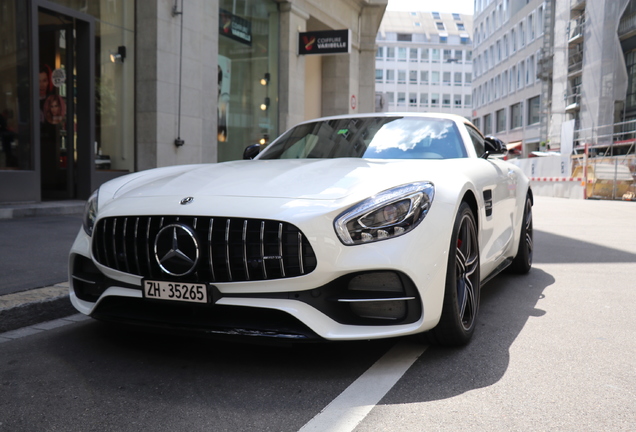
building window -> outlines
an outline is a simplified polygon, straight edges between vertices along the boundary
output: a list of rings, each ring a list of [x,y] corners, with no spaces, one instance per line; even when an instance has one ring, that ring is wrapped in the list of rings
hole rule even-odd
[[[428,105],[428,93],[420,93],[420,106],[425,107],[429,106]]]
[[[404,70],[398,70],[398,78],[397,83],[400,84],[405,84],[406,82],[406,71]]]
[[[443,61],[445,62],[449,62],[451,58],[451,52],[453,52],[449,49],[444,49],[443,52]]]
[[[413,92],[412,92],[410,93],[409,94],[409,106],[416,107],[417,105],[417,94]]]
[[[540,96],[536,96],[528,100],[528,125],[531,125],[540,123]]]
[[[438,71],[432,71],[431,74],[431,84],[434,85],[439,85],[440,83],[440,72]]]
[[[438,30],[444,31],[445,29],[444,23],[442,22],[436,22],[437,31]]]
[[[395,81],[395,71],[391,69],[390,69],[386,71],[386,83],[394,83]]]
[[[455,95],[453,96],[454,104],[453,104],[455,108],[459,109],[462,108],[462,96],[460,93],[459,95]]]
[[[439,39],[440,44],[447,44],[448,42],[448,37],[446,36],[441,36],[440,34]]]
[[[454,75],[454,85],[457,86],[461,86],[462,84],[462,73],[460,72],[455,72]]]
[[[431,52],[432,62],[435,63],[439,63],[440,59],[440,50],[438,49],[432,49]]]
[[[418,49],[416,48],[410,48],[409,51],[409,61],[412,62],[417,62],[418,60]]]
[[[410,71],[409,72],[409,82],[412,84],[417,84],[417,71],[413,70],[412,70]]]
[[[467,108],[471,108],[472,106],[472,97],[469,93],[468,95],[464,95],[464,107]]]
[[[496,131],[497,133],[504,132],[506,127],[506,114],[505,109],[501,109],[496,112]]]
[[[398,50],[398,61],[403,62],[407,61],[406,60],[407,54],[407,49],[404,47],[399,47]]]
[[[441,19],[440,13],[438,12],[432,12],[432,17],[437,20]]]
[[[451,86],[451,72],[443,72],[443,85]]]
[[[457,30],[460,31],[465,31],[465,25],[462,23],[456,23]]]
[[[384,55],[384,47],[379,46],[376,52],[376,59],[380,59],[379,60],[383,59]]]
[[[471,42],[469,37],[465,36],[460,36],[460,43],[463,45],[470,45]]]
[[[452,13],[453,19],[457,21],[460,21],[461,19],[460,14],[456,13]]]
[[[425,84],[426,86],[429,82],[429,71],[420,71],[420,84]]]
[[[483,134],[486,135],[491,135],[492,133],[492,118],[491,114],[488,114],[484,116]]]
[[[398,92],[397,95],[397,105],[400,106],[405,106],[405,92]]]
[[[428,62],[429,60],[429,49],[427,48],[422,48],[420,52],[420,61],[423,62]]]
[[[451,95],[449,94],[443,94],[443,98],[442,103],[444,108],[449,108],[451,105]]]
[[[472,73],[468,72],[465,73],[464,84],[468,86],[472,84]]]
[[[510,107],[511,116],[511,120],[510,129],[514,129],[522,127],[522,116],[521,103],[516,103],[518,104],[515,104]]]
[[[395,60],[395,48],[393,47],[387,47],[386,50],[386,54],[387,60],[391,60],[389,61]]]
[[[432,93],[431,96],[431,107],[438,107],[439,105],[439,94],[437,93]]]
[[[472,122],[478,129],[482,128],[480,127],[480,123],[481,123],[479,118],[474,118]]]
[[[381,69],[376,69],[375,72],[375,79],[376,83],[382,83],[383,81],[383,72],[385,72]]]
[[[395,96],[394,92],[388,92],[386,93],[387,99],[389,104],[394,104],[395,100]]]
[[[398,33],[397,36],[397,41],[401,41],[410,42],[412,41],[412,34],[406,34]]]

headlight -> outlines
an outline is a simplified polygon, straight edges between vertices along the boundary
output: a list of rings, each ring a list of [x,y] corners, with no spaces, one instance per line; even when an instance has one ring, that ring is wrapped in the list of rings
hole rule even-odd
[[[98,205],[98,193],[99,189],[96,189],[89,198],[85,206],[83,223],[83,227],[87,235],[92,236],[94,225],[97,217]]]
[[[382,240],[396,237],[404,234],[415,228],[425,217],[430,207],[434,197],[434,185],[429,182],[422,182],[404,185],[381,192],[374,196],[361,202],[338,216],[334,223],[335,231],[342,242],[346,245],[352,245]]]

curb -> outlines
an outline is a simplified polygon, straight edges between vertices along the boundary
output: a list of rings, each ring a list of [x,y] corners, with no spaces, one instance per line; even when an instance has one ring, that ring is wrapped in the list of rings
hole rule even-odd
[[[78,313],[72,305],[69,298],[69,287],[68,282],[63,282],[50,287],[39,288],[17,293],[0,296],[0,333],[68,316]]]
[[[18,203],[11,205],[0,205],[0,220],[27,217],[58,215],[81,214],[84,212],[85,201],[74,200],[72,201],[64,201],[22,204]]]

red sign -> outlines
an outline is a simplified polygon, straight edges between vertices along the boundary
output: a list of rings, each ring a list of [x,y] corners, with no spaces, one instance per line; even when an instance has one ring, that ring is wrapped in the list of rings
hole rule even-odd
[[[355,110],[357,107],[357,99],[355,95],[351,95],[351,109]]]

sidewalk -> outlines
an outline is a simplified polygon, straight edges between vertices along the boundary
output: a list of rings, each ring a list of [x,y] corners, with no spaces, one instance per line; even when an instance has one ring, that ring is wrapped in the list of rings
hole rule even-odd
[[[65,263],[70,245],[79,226],[79,217],[83,212],[85,201],[75,200],[33,203],[0,204],[0,252],[2,256],[0,272],[3,277],[0,283],[0,333],[68,316],[76,313],[69,300]],[[46,253],[55,254],[55,260],[47,260]],[[51,278],[59,278],[60,283],[52,283]],[[50,272],[51,266],[55,266],[56,272]],[[64,229],[59,228],[63,222]]]

